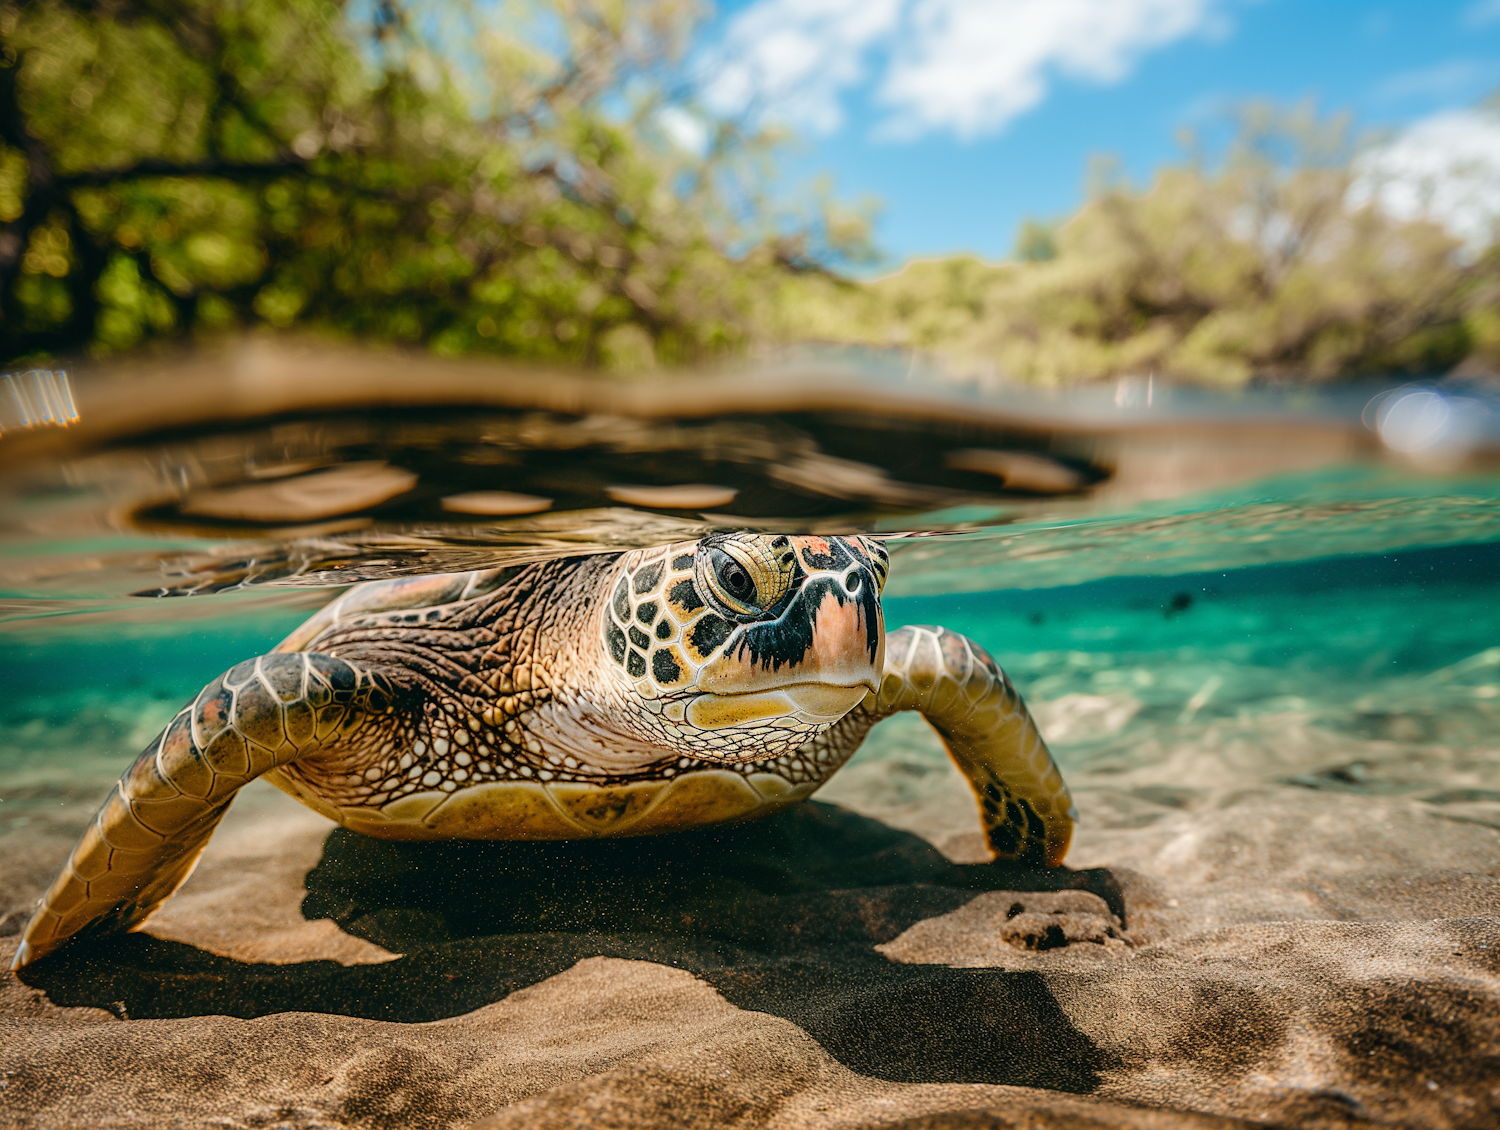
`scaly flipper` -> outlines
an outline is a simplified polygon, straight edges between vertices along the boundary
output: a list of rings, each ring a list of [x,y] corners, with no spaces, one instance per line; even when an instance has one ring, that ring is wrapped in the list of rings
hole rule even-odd
[[[347,745],[354,734],[392,720],[393,689],[384,677],[327,654],[271,654],[239,664],[204,688],[191,705],[183,709],[127,770],[95,816],[29,922],[12,967],[17,970],[55,950],[74,937],[127,931],[137,927],[188,878],[211,834],[240,788],[256,777],[312,753]]]
[[[888,634],[882,686],[872,709],[866,701],[820,739],[842,746],[852,737],[855,745],[879,719],[904,710],[918,710],[939,734],[954,763],[968,779],[978,801],[986,839],[997,858],[1047,866],[1059,866],[1068,849],[1076,816],[1069,792],[1024,703],[994,660],[975,642],[941,627],[909,625]]]

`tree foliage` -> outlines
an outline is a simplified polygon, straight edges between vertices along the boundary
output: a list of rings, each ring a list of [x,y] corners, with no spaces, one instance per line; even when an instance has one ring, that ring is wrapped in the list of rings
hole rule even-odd
[[[130,347],[254,327],[305,328],[347,337],[634,370],[806,337],[926,349],[956,372],[1051,384],[1148,372],[1228,385],[1263,376],[1326,379],[1368,372],[1434,372],[1476,354],[1500,366],[1500,250],[1469,257],[1440,226],[1394,219],[1355,190],[1361,170],[1341,122],[1254,110],[1225,158],[1164,167],[1144,191],[1101,176],[1084,207],[1065,221],[1024,225],[1012,263],[960,258],[919,261],[870,284],[839,278],[828,267],[868,257],[867,217],[817,197],[799,213],[780,212],[765,194],[771,138],[714,118],[694,104],[681,61],[700,13],[692,0],[0,0],[0,360]]]
[[[1369,373],[1435,373],[1476,354],[1500,366],[1500,250],[1492,246],[1472,262],[1454,238],[1435,223],[1394,219],[1354,189],[1361,171],[1341,121],[1256,109],[1247,113],[1239,140],[1216,167],[1197,161],[1162,169],[1144,192],[1108,181],[1096,187],[1084,208],[1060,226],[1028,225],[1015,262],[992,265],[968,258],[916,262],[867,286],[836,288],[819,281],[803,284],[803,301],[788,304],[783,334],[916,347],[936,353],[953,370],[1047,384],[1150,372],[1230,386],[1257,376],[1320,380]]]
[[[697,13],[686,0],[544,0],[507,4],[374,0],[366,8],[320,0],[0,0],[0,339],[7,358],[83,348],[106,353],[149,341],[251,326],[307,326],[350,336],[420,343],[445,354],[473,351],[627,367],[696,359],[748,341],[776,275],[800,267],[826,225],[774,240],[755,186],[764,141],[697,113],[670,81]],[[701,152],[671,140],[669,113],[703,133]]]

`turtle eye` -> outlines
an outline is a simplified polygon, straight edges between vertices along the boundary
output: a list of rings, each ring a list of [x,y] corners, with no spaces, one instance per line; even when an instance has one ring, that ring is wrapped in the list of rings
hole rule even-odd
[[[736,617],[755,616],[763,610],[757,599],[757,584],[748,566],[721,548],[710,548],[706,554],[707,559],[703,575],[713,602],[719,604]]]
[[[757,618],[778,604],[791,586],[794,562],[769,552],[756,541],[747,538],[706,545],[701,548],[696,571],[700,588],[710,603],[734,619],[745,620]]]
[[[712,562],[712,574],[723,594],[748,605],[755,603],[756,586],[747,569],[740,563],[721,550],[713,550],[710,555]]]

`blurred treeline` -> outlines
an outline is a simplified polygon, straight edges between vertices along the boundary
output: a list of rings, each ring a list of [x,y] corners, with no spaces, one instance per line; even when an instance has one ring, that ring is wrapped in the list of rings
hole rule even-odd
[[[779,278],[840,256],[840,241],[862,233],[825,210],[793,229],[757,195],[765,140],[695,113],[672,83],[698,13],[688,0],[368,0],[42,0],[0,3],[0,222],[0,294],[5,358],[79,350],[116,351],[147,342],[263,325],[423,344],[441,353],[479,352],[627,368],[688,361],[740,348],[754,340]],[[669,125],[702,136],[674,141]]]
[[[966,258],[918,262],[872,283],[848,280],[838,269],[870,255],[863,218],[818,198],[789,211],[766,196],[774,137],[716,119],[694,103],[684,55],[702,12],[687,0],[0,0],[0,360],[91,352],[268,327],[634,371],[808,338],[922,348],[955,372],[1048,382],[1150,372],[1230,384],[1263,374],[1322,379],[1372,371],[1435,372],[1474,355],[1500,364],[1500,254],[1463,248],[1439,227],[1351,204],[1355,154],[1329,122],[1261,115],[1226,159],[1165,169],[1145,192],[1103,181],[1068,222],[1028,227],[1015,262],[993,265]]]
[[[1254,378],[1320,380],[1371,374],[1438,374],[1467,360],[1486,371],[1500,371],[1500,245],[1467,246],[1434,221],[1397,219],[1377,205],[1382,185],[1339,118],[1321,118],[1308,107],[1290,111],[1251,105],[1240,114],[1238,138],[1217,161],[1191,155],[1180,165],[1161,169],[1145,190],[1134,189],[1102,171],[1081,210],[1061,223],[1024,225],[1012,263],[988,264],[966,257],[919,261],[861,288],[809,281],[786,332],[850,341],[902,344],[932,351],[954,372],[1047,384],[1149,373],[1231,386]]]

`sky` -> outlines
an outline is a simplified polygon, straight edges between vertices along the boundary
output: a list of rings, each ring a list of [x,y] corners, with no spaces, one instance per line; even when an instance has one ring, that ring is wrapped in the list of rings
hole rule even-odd
[[[1145,184],[1154,168],[1182,157],[1182,130],[1221,134],[1234,107],[1254,98],[1290,105],[1309,98],[1328,111],[1348,111],[1359,128],[1390,139],[1369,161],[1386,176],[1383,198],[1394,211],[1435,213],[1466,237],[1500,213],[1500,114],[1473,109],[1500,88],[1500,0],[1356,2],[1352,0],[729,0],[706,29],[698,48],[706,104],[719,113],[755,115],[793,127],[799,142],[781,161],[787,188],[826,173],[841,200],[875,196],[882,206],[874,235],[889,264],[911,257],[970,252],[995,260],[1009,255],[1022,219],[1063,217],[1081,204],[1091,157],[1111,156],[1132,181]],[[1453,168],[1463,184],[1432,187]]]

